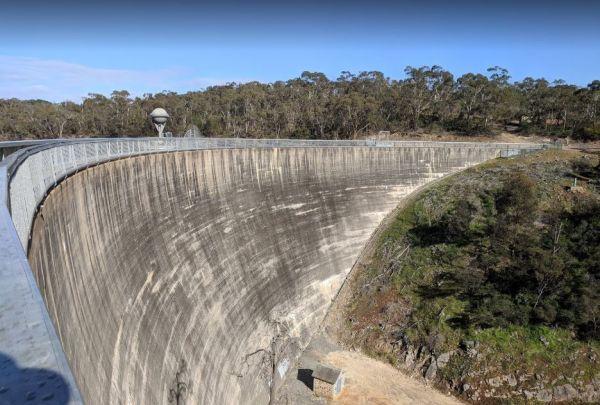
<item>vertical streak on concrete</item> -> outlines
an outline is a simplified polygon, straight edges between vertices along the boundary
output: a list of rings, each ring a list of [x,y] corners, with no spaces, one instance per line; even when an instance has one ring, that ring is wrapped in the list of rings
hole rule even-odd
[[[268,346],[273,331],[269,320],[287,321],[299,342],[305,344],[363,246],[382,218],[410,191],[435,178],[494,157],[495,149],[471,147],[454,148],[370,148],[366,147],[208,150],[142,156],[103,164],[70,177],[49,194],[35,222],[29,259],[86,403],[166,403],[169,388],[180,358],[187,361],[193,390],[188,403],[211,404],[265,402],[269,389],[260,377],[258,361],[253,358],[246,367],[241,360],[251,352]]]

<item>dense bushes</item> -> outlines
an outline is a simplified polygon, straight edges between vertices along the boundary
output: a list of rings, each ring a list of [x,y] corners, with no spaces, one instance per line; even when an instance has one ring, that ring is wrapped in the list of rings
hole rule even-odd
[[[600,340],[600,167],[596,160],[585,158],[576,159],[568,152],[549,151],[536,156],[492,162],[445,180],[419,196],[399,213],[380,238],[376,252],[365,274],[361,276],[363,288],[351,305],[350,315],[369,338],[376,332],[367,325],[395,320],[384,330],[395,330],[413,342],[428,346],[432,350],[450,350],[466,337],[487,329],[513,327],[548,327],[569,331],[579,341]],[[372,317],[377,308],[382,308],[381,314]]]
[[[583,128],[578,128],[574,130],[573,138],[580,139],[586,141],[595,141],[600,140],[600,127],[585,127]]]
[[[548,201],[552,206],[543,209],[540,194],[535,182],[525,173],[504,174],[501,188],[495,189],[473,189],[446,203],[447,208],[434,223],[417,223],[407,234],[413,246],[432,248],[439,244],[451,245],[443,249],[454,257],[434,260],[452,261],[453,266],[438,273],[428,282],[420,285],[420,293],[425,300],[437,297],[454,297],[464,303],[464,310],[448,321],[453,325],[465,328],[474,327],[485,328],[512,325],[538,325],[557,326],[573,329],[582,338],[600,338],[600,204],[597,197],[578,196],[568,210],[554,201]]]

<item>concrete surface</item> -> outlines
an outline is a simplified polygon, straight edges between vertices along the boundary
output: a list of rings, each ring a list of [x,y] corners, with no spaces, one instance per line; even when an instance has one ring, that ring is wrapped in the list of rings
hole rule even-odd
[[[267,403],[269,392],[263,355],[250,355],[269,349],[277,325],[287,325],[285,336],[296,343],[280,357],[277,366],[290,363],[309,338],[372,231],[401,198],[425,182],[496,156],[500,151],[473,144],[469,146],[381,148],[358,147],[242,149],[206,150],[148,155],[124,159],[96,166],[69,177],[51,192],[42,205],[34,223],[29,260],[86,404],[165,403],[180,360],[186,360],[190,392],[186,404]]]
[[[98,164],[127,157],[153,153],[161,153],[173,151],[219,149],[248,148],[316,147],[320,148],[333,147],[340,147],[437,148],[470,148],[475,145],[478,150],[489,149],[496,153],[506,156],[546,146],[538,144],[527,144],[447,142],[357,140],[348,141],[336,140],[245,139],[237,138],[124,138],[102,139],[88,139],[51,140],[39,141],[35,145],[16,151],[0,162],[0,166],[7,169],[8,178],[0,173],[0,198],[3,204],[6,199],[5,186],[10,178],[10,188],[6,203],[9,208],[13,223],[24,248],[28,246],[33,220],[39,205],[46,196],[48,191],[64,178],[72,174]],[[0,150],[7,143],[0,142]]]
[[[81,399],[60,344],[45,310],[42,298],[30,272],[24,251],[19,242],[8,212],[5,206],[0,204],[0,339],[2,347],[0,351],[0,405],[13,405],[26,403],[65,404],[69,403],[74,404],[81,403]],[[19,296],[18,301],[12,298]]]
[[[54,328],[36,284],[24,251],[5,203],[7,192],[7,169],[5,165],[0,165],[0,405],[31,404],[82,404],[81,397]]]

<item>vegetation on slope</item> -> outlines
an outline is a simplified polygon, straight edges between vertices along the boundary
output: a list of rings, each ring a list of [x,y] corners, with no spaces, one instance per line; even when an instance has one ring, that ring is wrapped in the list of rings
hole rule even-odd
[[[600,400],[600,166],[597,158],[559,151],[547,151],[533,156],[493,161],[449,178],[421,193],[402,210],[380,237],[373,257],[353,283],[353,296],[346,310],[348,323],[342,340],[394,364],[420,372],[443,387],[470,399],[497,398],[552,400]]]
[[[397,81],[386,77],[380,72],[342,73],[336,80],[330,80],[323,73],[305,72],[298,78],[266,84],[255,82],[217,86],[184,94],[166,92],[134,98],[125,90],[115,91],[108,97],[92,93],[81,102],[50,103],[42,100],[0,100],[0,139],[43,138],[78,136],[155,136],[147,115],[154,107],[165,107],[172,116],[167,129],[175,134],[182,134],[193,124],[206,136],[282,138],[345,139],[384,130],[396,132],[425,130],[435,132],[446,131],[470,135],[505,130],[560,136],[570,136],[582,139],[600,139],[600,81],[595,80],[586,87],[571,85],[559,80],[551,83],[544,79],[526,78],[520,82],[511,82],[507,70],[497,67],[490,68],[486,75],[469,73],[456,78],[451,73],[438,66],[409,67],[405,68],[406,78]]]

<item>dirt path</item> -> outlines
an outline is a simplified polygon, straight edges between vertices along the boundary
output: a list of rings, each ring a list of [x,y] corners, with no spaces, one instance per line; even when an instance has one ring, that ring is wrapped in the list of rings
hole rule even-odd
[[[342,351],[335,351],[328,354],[325,359],[326,363],[345,371],[346,383],[342,393],[332,404],[365,405],[412,404],[462,404],[457,400],[443,394],[417,380],[410,378],[389,365],[370,358],[356,352]]]
[[[345,350],[324,335],[318,334],[313,340],[295,365],[295,369],[290,372],[286,381],[280,392],[279,401],[274,402],[279,405],[309,405],[320,404],[375,405],[434,404],[439,405],[462,404],[456,399],[446,395],[425,384],[422,380],[409,377],[388,364],[368,357],[358,352]],[[314,395],[312,373],[319,363],[342,369],[345,376],[345,385],[341,395],[333,401],[327,401]]]

